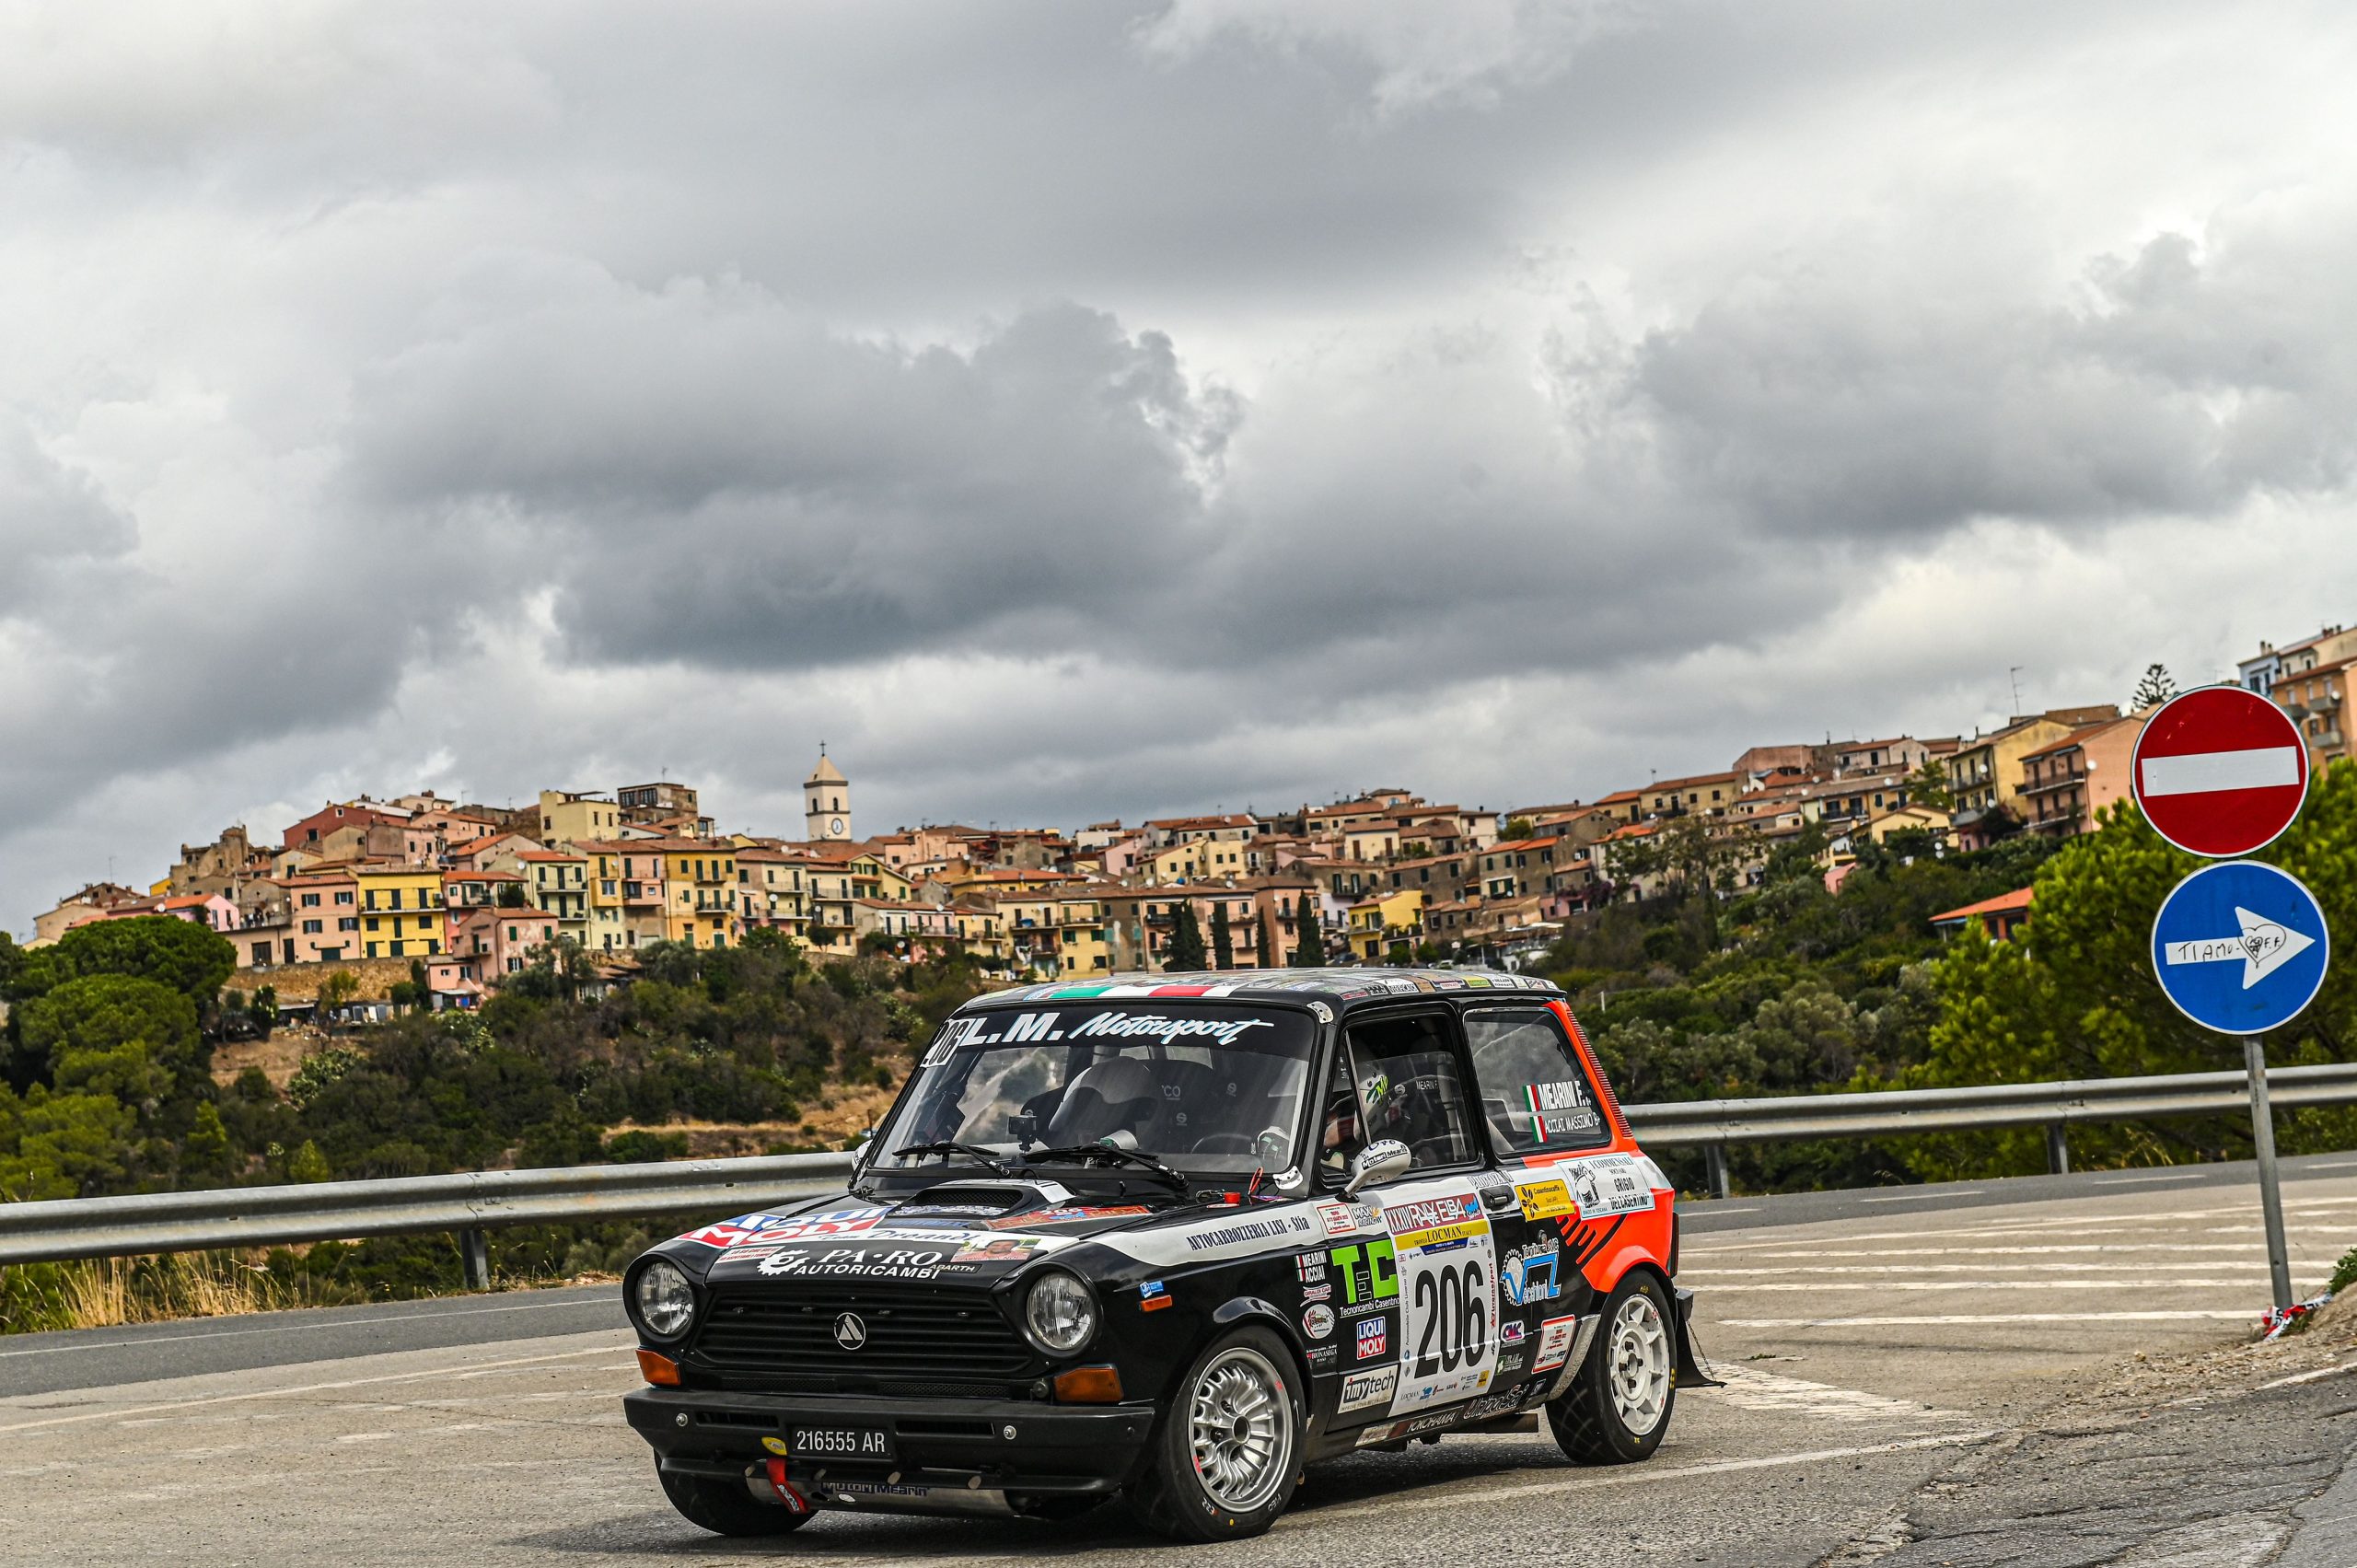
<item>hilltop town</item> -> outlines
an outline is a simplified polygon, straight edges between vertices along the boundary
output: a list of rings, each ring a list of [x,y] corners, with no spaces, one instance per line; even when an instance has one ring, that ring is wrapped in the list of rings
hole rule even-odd
[[[232,940],[240,970],[277,974],[377,960],[421,974],[433,1008],[478,1006],[495,984],[562,948],[607,974],[626,973],[649,943],[723,949],[764,928],[786,935],[819,961],[872,950],[911,958],[960,951],[986,972],[1066,978],[1184,964],[1242,969],[1318,960],[1527,961],[1585,914],[1619,901],[1641,901],[1699,872],[1729,892],[1755,884],[1776,850],[1800,844],[1821,864],[1833,889],[1867,844],[1931,854],[1979,849],[2016,833],[2076,836],[2126,793],[2138,711],[2171,691],[2157,666],[2130,707],[2086,703],[2019,715],[1986,734],[1753,746],[1718,772],[1619,789],[1592,800],[1472,808],[1387,786],[1320,806],[1089,824],[1080,829],[932,825],[860,835],[852,781],[824,750],[803,784],[804,830],[793,838],[726,828],[702,810],[696,788],[667,780],[601,792],[548,791],[518,809],[466,804],[428,792],[329,802],[263,842],[243,824],[192,846],[145,889],[94,882],[39,915],[30,947],[88,922],[161,914],[201,923]],[[2323,761],[2346,754],[2338,712],[2357,632],[2330,628],[2240,664],[2237,679],[2288,708]]]

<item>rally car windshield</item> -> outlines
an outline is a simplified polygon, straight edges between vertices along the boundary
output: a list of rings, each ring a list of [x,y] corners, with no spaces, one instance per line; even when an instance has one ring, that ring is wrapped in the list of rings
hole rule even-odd
[[[958,1163],[985,1155],[1011,1167],[1045,1150],[1106,1144],[1152,1156],[1180,1170],[1237,1174],[1293,1168],[1313,1037],[1310,1019],[1291,1010],[1235,1005],[1169,1006],[1081,1003],[1026,1010],[992,1011],[950,1019],[922,1060],[914,1085],[880,1138],[875,1169],[911,1172],[935,1159]],[[919,1155],[920,1147],[963,1144],[964,1150]]]

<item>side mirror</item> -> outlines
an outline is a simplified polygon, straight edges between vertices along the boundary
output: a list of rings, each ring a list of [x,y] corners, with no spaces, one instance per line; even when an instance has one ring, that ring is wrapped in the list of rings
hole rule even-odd
[[[1364,1186],[1390,1181],[1407,1173],[1412,1162],[1412,1155],[1407,1145],[1396,1140],[1386,1139],[1376,1142],[1362,1151],[1353,1161],[1350,1177],[1341,1195],[1345,1201],[1354,1198]]]

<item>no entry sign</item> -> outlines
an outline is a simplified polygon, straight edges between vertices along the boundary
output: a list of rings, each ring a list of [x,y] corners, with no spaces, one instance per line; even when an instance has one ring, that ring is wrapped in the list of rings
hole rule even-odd
[[[2192,854],[2216,859],[2248,854],[2274,840],[2292,823],[2303,804],[2309,778],[2308,750],[2295,723],[2275,703],[2238,686],[2201,688],[2177,697],[2155,711],[2143,726],[2133,751],[2131,789],[2144,816],[2166,841]]]

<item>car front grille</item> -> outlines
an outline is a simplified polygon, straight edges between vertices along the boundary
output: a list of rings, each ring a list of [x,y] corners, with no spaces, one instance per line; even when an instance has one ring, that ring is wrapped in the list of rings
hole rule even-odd
[[[852,1392],[896,1393],[919,1388],[973,1397],[1005,1397],[1007,1382],[1027,1380],[1039,1367],[1035,1353],[989,1300],[976,1294],[903,1285],[781,1282],[777,1284],[727,1286],[715,1291],[691,1353],[737,1386]],[[866,1340],[856,1349],[845,1349],[835,1338],[836,1320],[845,1312],[857,1313],[866,1330]]]

